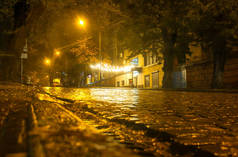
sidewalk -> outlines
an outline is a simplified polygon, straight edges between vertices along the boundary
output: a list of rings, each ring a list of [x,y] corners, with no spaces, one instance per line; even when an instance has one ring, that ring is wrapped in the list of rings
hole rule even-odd
[[[202,89],[188,88],[140,88],[124,87],[88,87],[91,88],[111,88],[132,89],[147,90],[154,90],[169,91],[175,91],[190,92],[208,92],[223,93],[238,93],[238,89],[206,89],[200,88]]]
[[[169,89],[164,89],[160,88],[162,89],[150,89],[153,90],[157,90],[172,91],[177,91],[192,92],[209,92],[224,93],[238,93],[238,89],[201,89],[203,88],[199,89],[187,88],[183,88],[171,89],[173,88]]]
[[[0,89],[5,89],[14,88],[18,88],[22,85],[21,84],[16,82],[12,82],[0,81]]]
[[[24,157],[28,156],[30,157],[79,156],[119,156],[138,156],[112,139],[102,135],[98,130],[91,126],[90,122],[85,125],[85,121],[91,120],[86,117],[83,122],[74,112],[74,110],[68,111],[66,107],[72,105],[72,101],[65,101],[65,99],[55,99],[46,94],[41,92],[37,87],[30,86],[26,86],[19,84],[6,84],[0,86],[0,156],[13,157]],[[169,93],[176,94],[180,97],[180,92],[167,92]],[[94,117],[97,124],[99,119]],[[80,111],[84,112],[88,110],[80,109]],[[165,118],[167,122],[172,119]],[[102,112],[104,110],[99,109],[98,112]],[[195,94],[193,93],[185,93],[188,94]],[[190,116],[189,120],[193,119]],[[143,92],[147,93],[149,92],[145,91]],[[77,106],[79,104],[73,104]],[[169,156],[170,154],[164,156]]]
[[[26,87],[26,89],[19,85],[13,84],[9,84],[5,85],[1,84],[0,87],[0,136],[0,148],[1,146],[0,152],[0,156],[7,156],[16,155],[20,157],[23,156],[21,157],[27,156],[27,151],[26,132],[28,115],[27,112],[27,105],[31,102],[32,98],[28,96],[29,92],[29,91]]]
[[[40,98],[48,95],[42,94],[38,94],[39,90],[35,88],[19,85],[11,85],[0,85],[0,140],[0,156],[3,157],[46,157],[63,156],[61,157],[70,156],[85,156],[89,157],[100,156],[105,157],[109,156],[120,157],[120,156],[131,157],[137,156],[130,150],[119,144],[112,139],[102,135],[95,129],[86,124],[72,113],[54,102],[41,101],[35,97],[37,96]]]

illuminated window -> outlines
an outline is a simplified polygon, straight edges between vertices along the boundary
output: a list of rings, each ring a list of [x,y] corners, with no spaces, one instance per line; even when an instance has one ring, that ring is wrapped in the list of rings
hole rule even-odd
[[[146,53],[144,56],[144,64],[145,66],[157,63],[158,62],[158,58],[157,55],[150,52],[151,53]]]
[[[133,65],[138,65],[138,57],[137,57],[133,59],[132,59],[130,63]]]

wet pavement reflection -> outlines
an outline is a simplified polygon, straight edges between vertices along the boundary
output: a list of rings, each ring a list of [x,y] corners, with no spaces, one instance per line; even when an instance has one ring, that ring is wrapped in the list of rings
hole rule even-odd
[[[121,143],[125,144],[143,156],[214,156],[238,156],[238,116],[237,112],[238,104],[238,95],[230,93],[194,92],[159,91],[155,90],[143,90],[120,88],[85,88],[81,89],[54,87],[56,88],[45,87],[44,91],[68,103],[60,103],[66,108],[73,112],[84,121],[95,127],[101,132],[109,136],[112,136]],[[53,101],[46,97],[40,97],[46,100]]]

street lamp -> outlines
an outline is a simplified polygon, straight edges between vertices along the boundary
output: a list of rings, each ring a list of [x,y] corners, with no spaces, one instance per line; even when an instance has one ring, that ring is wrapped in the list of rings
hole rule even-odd
[[[50,71],[51,60],[49,58],[45,58],[44,61],[44,63],[47,67],[48,65],[48,72],[49,78],[48,76],[49,80],[49,84],[51,85],[51,69]]]
[[[100,65],[102,64],[102,51],[101,53],[102,49],[102,39],[101,35],[102,37],[101,33],[102,34],[100,29],[99,34],[99,55]],[[101,74],[102,75],[101,69],[101,65],[99,71],[99,78],[100,82],[102,78]]]
[[[83,20],[79,20],[79,23],[80,25],[84,25],[84,21]]]
[[[54,54],[56,55],[54,56],[60,56],[61,52],[59,50],[55,50]]]
[[[50,66],[51,62],[50,59],[46,58],[45,59],[44,61],[45,65]]]
[[[79,17],[78,17],[76,22],[78,26],[83,27],[85,27],[86,23],[85,20]]]
[[[100,64],[102,64],[102,51],[101,53],[102,49],[102,35],[101,28],[100,28],[98,36],[99,44],[98,42],[99,46],[99,56]],[[84,19],[79,17],[77,19],[77,23],[79,26],[84,28],[86,24],[84,23],[86,23]],[[102,76],[101,71],[101,67],[99,70],[99,78],[100,82],[102,78],[101,74]]]

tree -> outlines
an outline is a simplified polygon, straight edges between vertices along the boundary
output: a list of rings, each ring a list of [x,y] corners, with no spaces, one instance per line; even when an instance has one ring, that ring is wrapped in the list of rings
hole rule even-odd
[[[181,63],[185,63],[185,54],[189,53],[189,44],[195,41],[200,43],[206,52],[211,53],[213,64],[214,65],[212,87],[215,88],[222,88],[224,67],[226,58],[234,45],[237,41],[237,18],[238,15],[237,10],[238,2],[234,0],[220,0],[216,1],[208,0],[195,0],[191,1],[187,0],[186,1],[174,0],[146,0],[135,1],[131,0],[126,3],[125,1],[115,1],[121,5],[121,9],[129,14],[132,20],[126,24],[122,38],[125,42],[123,45],[124,47],[132,50],[135,54],[148,52],[149,51],[153,51],[149,48],[154,47],[154,52],[160,48],[160,50],[163,54],[164,58],[164,68],[163,88],[172,88],[172,75],[174,64],[174,60],[177,59]],[[129,37],[124,35],[128,33]]]
[[[174,60],[178,59],[179,63],[185,63],[185,54],[190,52],[188,46],[192,39],[187,24],[189,8],[191,2],[187,0],[186,1],[174,0],[145,0],[135,1],[131,0],[125,6],[125,1],[120,3],[123,10],[127,12],[130,16],[132,21],[127,24],[125,28],[122,32],[125,31],[124,35],[125,34],[129,34],[129,36],[124,36],[125,41],[124,47],[132,50],[135,54],[142,53],[142,54],[150,51],[154,53],[163,53],[164,61],[164,69],[163,88],[172,88],[172,74],[174,66]]]
[[[4,53],[6,53],[12,57],[5,58],[7,57],[1,57],[1,61],[0,61],[2,69],[1,71],[4,71],[2,75],[5,76],[6,80],[12,80],[16,81],[18,77],[17,76],[17,67],[19,67],[18,60],[18,53],[15,51],[14,46],[15,31],[25,22],[25,16],[27,13],[27,6],[24,0],[18,1],[17,2],[13,0],[2,0],[0,3],[0,50],[4,50]],[[21,21],[17,23],[16,21]]]
[[[95,31],[97,27],[91,28],[86,28],[91,31],[82,30],[75,25],[75,20],[78,15],[88,16],[96,19],[103,19],[101,13],[95,13],[93,17],[89,14],[93,11],[98,9],[94,8],[102,2],[104,1],[96,1],[91,4],[91,1],[69,0],[62,1],[60,0],[26,0],[20,0],[16,2],[15,0],[2,0],[0,3],[0,28],[1,42],[3,49],[12,49],[8,51],[14,52],[18,58],[22,52],[22,50],[25,44],[25,39],[28,39],[28,58],[26,62],[25,70],[30,71],[39,71],[44,70],[44,66],[41,65],[45,56],[53,56],[53,49],[63,46],[92,35]],[[90,43],[92,46],[89,47],[97,46],[98,40],[97,42],[98,36],[93,39]],[[89,24],[93,26],[93,20],[91,20]],[[108,18],[101,21],[106,22]],[[94,23],[95,26],[98,25]]]
[[[234,45],[237,41],[237,37],[235,35],[237,31],[238,2],[234,0],[225,0],[211,1],[199,0],[194,2],[194,21],[195,27],[193,27],[193,32],[196,34],[200,41],[200,43],[206,47],[205,52],[211,53],[213,64],[213,69],[212,88],[223,88],[223,83],[224,67],[226,60]]]

